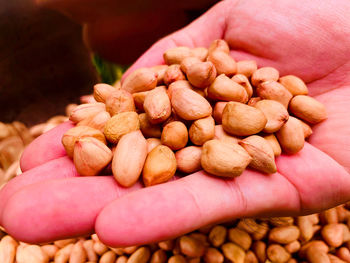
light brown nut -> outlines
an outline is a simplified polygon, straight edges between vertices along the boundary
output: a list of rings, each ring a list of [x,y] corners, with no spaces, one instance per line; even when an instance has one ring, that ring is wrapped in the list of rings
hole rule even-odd
[[[251,98],[253,94],[253,89],[250,83],[248,78],[245,75],[241,74],[235,74],[231,79],[242,86],[243,86],[247,93],[249,99],[250,98]]]
[[[147,263],[149,260],[151,255],[150,251],[148,247],[140,247],[131,255],[127,261],[127,263]]]
[[[349,249],[345,247],[342,247],[338,249],[336,253],[337,256],[341,259],[347,262],[350,262],[350,253]]]
[[[321,233],[323,238],[327,243],[329,246],[338,247],[343,243],[343,226],[342,228],[341,224],[333,223],[332,224],[328,224],[323,227]]]
[[[252,243],[252,239],[248,233],[243,230],[236,228],[230,228],[228,232],[228,239],[232,242],[238,245],[245,250],[248,250],[250,247]]]
[[[109,249],[113,251],[116,255],[120,256],[124,255],[124,251],[123,248],[117,248],[109,247]]]
[[[160,138],[161,136],[162,130],[160,125],[150,123],[146,113],[141,113],[140,115],[139,113],[140,128],[142,132],[142,134],[146,137],[151,137]]]
[[[305,242],[311,240],[314,234],[313,229],[313,224],[311,220],[310,221],[310,216],[301,216],[297,218],[297,226],[299,227],[300,231],[300,240]]]
[[[241,60],[243,61],[239,61],[236,63],[237,67],[237,74],[241,74],[246,76],[247,77],[251,77],[253,73],[257,70],[257,65],[255,61],[253,60]]]
[[[224,256],[232,262],[239,263],[244,263],[245,254],[244,250],[240,247],[233,243],[228,242],[228,243],[223,244],[221,248],[223,252]]]
[[[61,140],[64,147],[68,156],[72,158],[73,158],[74,147],[77,140],[87,137],[93,137],[99,140],[105,144],[106,144],[106,140],[105,137],[102,132],[96,129],[86,126],[77,126],[70,129],[63,135],[62,140]]]
[[[222,125],[225,131],[233,135],[242,136],[246,136],[254,134],[260,132],[266,126],[267,120],[261,110],[245,104],[237,102],[229,102],[225,107],[223,112],[222,119]]]
[[[80,103],[84,104],[89,103],[95,103],[97,102],[94,98],[92,94],[88,94],[90,95],[84,95],[79,98],[80,102]]]
[[[221,252],[218,249],[210,247],[208,248],[207,248],[203,257],[205,263],[223,263],[224,261],[224,257]]]
[[[176,254],[178,255],[171,256],[168,261],[168,263],[187,263],[187,260],[182,255]]]
[[[0,262],[5,263],[12,263],[15,261],[16,251],[18,244],[11,236],[7,235],[1,239],[0,246]]]
[[[307,251],[310,247],[314,247],[316,251],[317,250],[321,251],[324,253],[328,253],[329,249],[329,248],[326,244],[326,243],[320,240],[313,240],[311,241],[306,243],[300,248],[299,253],[298,252],[299,257],[304,258],[307,256]]]
[[[86,137],[80,139],[75,143],[73,159],[75,167],[78,173],[83,176],[92,176],[96,175],[105,167],[109,164],[112,159],[112,152],[105,144],[98,140],[92,137]]]
[[[223,51],[217,50],[216,50],[208,54],[207,62],[208,61],[209,61],[213,63],[216,69],[218,75],[223,74],[224,74],[230,77],[236,73],[237,69],[236,63],[234,59],[227,53]]]
[[[339,224],[343,227],[343,243],[346,242],[350,241],[350,231],[347,225],[343,224]]]
[[[244,218],[239,221],[237,225],[237,228],[243,230],[248,233],[251,234],[252,234],[259,230],[260,226],[256,221],[255,219],[249,218]]]
[[[94,94],[93,92],[94,99],[98,102],[100,102],[105,103],[106,99],[116,90],[116,88],[110,85],[103,83],[97,83],[99,84],[95,84],[93,90],[94,88]]]
[[[209,102],[204,98],[200,95],[194,91],[186,88],[181,88],[173,90],[171,98],[171,104],[175,111],[177,115],[183,119],[188,120],[194,120],[202,118],[209,116],[212,112],[212,108]]]
[[[321,212],[320,215],[321,222],[324,224],[329,224],[338,223],[338,214],[336,208],[331,208]]]
[[[122,136],[128,133],[139,129],[140,125],[138,115],[136,112],[123,112],[114,116],[109,120],[107,122],[105,126],[104,133],[104,134],[108,141],[112,142],[113,143],[117,143]]]
[[[33,138],[29,131],[29,130],[25,124],[21,122],[17,121],[15,121],[11,123],[13,127],[16,131],[22,140],[24,145],[27,145],[33,141]],[[64,116],[57,116],[58,121],[60,121],[59,124],[62,123],[61,120],[62,118],[66,119],[63,121],[65,121],[68,119]]]
[[[298,252],[301,247],[301,245],[299,241],[297,240],[294,241],[285,245],[285,250],[286,248],[287,252],[292,253],[290,254]]]
[[[202,242],[194,238],[187,236],[181,236],[179,242],[181,253],[189,257],[200,257],[204,254],[205,250],[205,247]]]
[[[257,257],[260,263],[264,263],[266,260],[267,255],[266,254],[266,243],[262,241],[257,241],[253,243],[252,248],[253,251]]]
[[[252,238],[255,240],[261,240],[266,237],[268,230],[269,232],[269,227],[267,223],[268,222],[262,222],[258,224],[258,229],[251,234]]]
[[[253,168],[261,172],[270,174],[276,172],[277,168],[275,162],[274,153],[272,148],[268,142],[262,137],[257,135],[252,135],[240,141],[239,143],[248,153],[252,158],[251,163],[250,161],[249,167]]]
[[[267,121],[266,125],[263,130],[263,132],[269,133],[273,133],[279,130],[285,123],[288,119],[289,118],[289,114],[286,108],[280,103],[276,101],[272,100],[265,100],[265,99],[257,102],[254,107],[255,107],[261,110],[267,119]]]
[[[182,72],[179,64],[173,64],[168,67],[164,75],[164,83],[167,85],[171,84],[173,82],[180,80],[186,80],[186,78],[183,72]]]
[[[158,138],[149,138],[145,141],[147,141],[147,153],[148,153],[153,150],[156,146],[161,145],[161,140]]]
[[[197,57],[193,56],[189,56],[191,57],[187,57],[183,59],[180,65],[181,70],[185,73],[187,73],[188,69],[190,69],[191,66],[197,63],[199,63],[203,61]]]
[[[158,242],[158,246],[162,249],[166,251],[170,251],[174,249],[175,247],[175,240],[171,240],[173,239],[169,240]]]
[[[267,247],[267,256],[272,262],[277,263],[286,263],[291,257],[290,253],[287,252],[284,247],[281,246],[277,244],[273,244]]]
[[[54,260],[55,263],[64,263],[68,262],[71,252],[73,248],[74,244],[69,244],[59,250],[58,251],[55,255]]]
[[[191,53],[191,49],[187,47],[181,46],[177,47],[176,47],[168,49],[163,55],[164,60],[166,64],[170,65],[175,64],[180,64],[183,59],[192,55]]]
[[[186,146],[186,145],[188,141],[188,133],[187,128],[182,122],[178,121],[173,121],[164,126],[161,136],[161,140],[162,144],[167,146],[171,149],[174,150],[178,150]]]
[[[109,112],[111,116],[113,116],[117,114],[122,112],[135,111],[135,107],[134,100],[132,94],[125,90],[121,89],[117,90],[115,90],[107,99],[105,103],[106,103],[106,108],[107,112]]]
[[[243,172],[250,162],[252,158],[249,155],[242,147],[237,144],[228,144],[222,141],[218,140],[211,140],[206,142],[203,146],[201,160],[201,165],[203,169],[207,172],[217,176],[226,177],[230,177],[230,178],[238,176]]]
[[[251,106],[255,106],[258,101],[263,100],[259,97],[252,97],[252,99],[251,97],[247,103],[247,105]]]
[[[114,177],[118,183],[125,187],[129,187],[136,183],[138,180],[142,171],[146,159],[147,153],[147,143],[141,132],[142,131],[135,131],[124,135],[119,141],[116,147],[113,157],[112,165],[112,169]]]
[[[327,119],[327,114],[326,109],[324,105],[313,98],[305,95],[298,95],[293,98],[290,102],[289,108],[290,112],[294,114],[296,116],[308,122],[308,123],[315,124]]]
[[[208,55],[208,49],[204,47],[198,47],[196,48],[192,48],[191,51],[192,56],[196,57],[202,61],[205,61]]]
[[[255,252],[250,251],[249,250],[246,254],[245,258],[244,263],[258,263],[258,260],[255,254],[253,253]]]
[[[228,44],[225,40],[221,39],[217,39],[212,42],[208,50],[209,53],[212,53],[215,49],[215,51],[219,50],[224,52],[228,54],[230,51],[229,45]]]
[[[162,183],[167,181],[173,177],[176,171],[176,159],[174,154],[169,147],[163,145],[159,145],[152,150],[147,156],[143,170],[143,181],[146,186],[150,186]]]
[[[226,143],[230,144],[234,144],[238,143],[241,139],[237,137],[229,135],[229,134],[225,132],[222,126],[223,125],[215,125],[214,135],[214,139],[217,139],[225,142]]]
[[[196,120],[193,122],[189,129],[189,136],[191,141],[196,145],[203,145],[205,142],[214,138],[215,127],[215,123],[214,119],[210,116],[208,116],[208,117]]]
[[[100,256],[104,254],[104,253],[108,251],[108,247],[98,240],[93,244],[93,248],[96,253]]]
[[[284,86],[279,83],[275,81],[267,81],[260,84],[259,84],[256,90],[258,96],[262,98],[262,99],[273,100],[280,102],[285,108],[288,108],[288,105],[291,99],[292,99],[292,95]]]
[[[270,134],[268,135],[264,135],[263,137],[270,145],[273,150],[275,158],[276,157],[278,156],[281,155],[282,150],[278,141],[274,134]]]
[[[170,84],[168,87],[167,93],[170,99],[172,98],[172,94],[174,90],[178,89],[183,88],[193,89],[192,85],[186,80],[180,80],[176,81]]]
[[[156,87],[158,75],[152,69],[148,68],[139,68],[128,75],[124,80],[121,87],[122,89],[127,91],[132,94],[136,92],[148,91]]]
[[[69,238],[71,239],[65,239],[54,241],[54,245],[58,247],[58,248],[62,248],[68,245],[69,244],[75,243],[78,240],[74,238]]]
[[[134,93],[132,94],[134,101],[134,103],[137,109],[141,110],[139,111],[144,111],[144,107],[143,105],[146,97],[149,92],[150,91],[143,91],[145,92],[140,92]]]
[[[189,236],[194,238],[200,241],[207,247],[211,244],[208,243],[208,238],[205,234],[196,232],[191,232],[193,233],[189,234]]]
[[[188,146],[176,152],[175,156],[176,158],[177,165],[177,169],[182,172],[190,174],[200,170],[201,168],[201,158],[202,148],[197,146]]]
[[[132,254],[140,247],[136,246],[128,246],[130,247],[126,247],[122,248],[124,252],[124,253],[128,254]]]
[[[220,101],[216,103],[213,110],[213,116],[216,123],[217,124],[221,124],[222,122],[222,115],[224,108],[228,102],[222,102]]]
[[[311,246],[307,249],[306,254],[306,255],[308,262],[313,263],[330,263],[330,260],[328,256],[324,251],[317,249],[317,247],[313,246]]]
[[[116,263],[127,263],[128,258],[125,256],[121,256],[117,258]]]
[[[258,87],[259,85],[260,84],[267,81],[277,81],[279,78],[279,74],[278,70],[272,67],[264,67],[260,68],[255,71],[254,72],[251,77],[251,82],[253,86]]]
[[[83,242],[81,241],[76,243],[75,243],[73,247],[69,258],[69,262],[72,263],[85,263],[87,258],[86,252],[83,246]]]
[[[83,243],[83,246],[85,250],[87,255],[87,259],[90,261],[97,261],[97,255],[93,248],[94,244],[94,241],[90,239],[89,240],[85,240]]]
[[[166,89],[164,86],[160,86],[150,91],[147,95],[144,102],[144,109],[150,122],[153,124],[155,124],[163,122],[171,115],[171,105],[170,100],[167,94]]]
[[[164,83],[164,75],[168,67],[168,65],[157,65],[150,68],[157,74],[157,85],[160,85]]]
[[[247,93],[243,86],[239,85],[239,84],[223,74],[220,74],[209,87],[207,91],[208,91],[208,97],[215,100],[234,101],[243,102],[247,102],[248,98],[248,97]]]
[[[299,120],[291,116],[290,116],[287,122],[283,125],[279,131],[277,131],[276,135],[281,147],[285,153],[290,154],[294,154],[298,152],[303,148],[304,144],[304,132]]]
[[[227,229],[224,227],[220,225],[215,225],[211,230],[208,237],[210,242],[214,247],[218,247],[222,245],[225,242],[227,234]]]
[[[271,230],[269,234],[269,239],[270,241],[282,244],[287,244],[292,242],[298,239],[300,234],[300,232],[299,228],[293,225],[289,226],[286,226],[276,227],[272,229]]]
[[[82,104],[73,109],[69,117],[69,119],[75,123],[77,123],[85,119],[86,118],[93,116],[102,111],[105,111],[106,109],[105,104],[103,103],[88,103],[86,104]]]
[[[150,263],[166,263],[167,261],[167,255],[165,251],[165,250],[162,249],[158,249],[158,250],[154,252],[150,260]]]
[[[47,255],[48,255],[49,259],[53,259],[58,250],[58,247],[54,245],[50,244],[46,245],[41,246],[41,250]]]
[[[338,222],[346,222],[350,217],[350,211],[346,209],[342,204],[341,206],[337,206],[336,209],[337,212]]]
[[[268,219],[269,223],[274,226],[278,227],[285,226],[292,226],[294,222],[294,221],[293,217],[272,217]]]
[[[313,132],[311,127],[307,124],[301,120],[299,120],[302,126],[304,134],[304,138],[306,139],[310,137],[311,136]]]
[[[17,248],[16,259],[16,263],[48,263],[49,261],[49,256],[42,250],[40,246],[36,245],[27,245],[22,247],[21,245]]]
[[[279,82],[286,88],[288,89],[290,93],[294,96],[301,95],[307,95],[308,93],[308,89],[306,85],[303,80],[300,79],[300,78],[293,75],[287,75],[279,78]]]
[[[203,89],[210,85],[215,79],[216,77],[216,69],[214,65],[214,64],[209,61],[205,62],[200,62],[191,64],[187,69],[186,74],[189,81],[193,86],[199,88]]]
[[[102,255],[99,261],[99,263],[115,263],[117,257],[115,253],[112,251],[110,250],[108,251]]]
[[[338,257],[332,254],[327,254],[328,257],[331,263],[346,263],[346,261],[344,261]]]
[[[106,123],[111,117],[109,113],[105,111],[102,111],[100,112],[94,116],[89,117],[81,121],[76,125],[79,126],[88,126],[95,129],[99,130],[102,132],[104,131],[104,127]]]

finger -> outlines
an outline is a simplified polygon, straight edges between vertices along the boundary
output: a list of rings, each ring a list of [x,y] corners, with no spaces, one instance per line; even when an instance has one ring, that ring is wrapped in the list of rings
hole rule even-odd
[[[54,128],[35,139],[24,151],[21,157],[20,163],[21,169],[24,172],[35,167],[45,163],[51,160],[61,157],[66,156],[66,153],[61,141],[63,135],[66,131],[74,126],[72,122],[66,122]]]
[[[299,202],[298,195],[293,187],[284,177],[277,173],[272,175],[264,175],[247,169],[242,175],[234,179],[228,180],[219,179],[202,172],[197,173],[172,182],[142,189],[114,201],[103,209],[96,220],[95,230],[101,240],[111,246],[127,246],[133,244],[143,244],[163,240],[186,233],[208,224],[238,217],[259,215],[270,215],[277,211],[282,214],[299,212]]]
[[[0,225],[2,221],[2,216],[3,210],[9,198],[22,188],[28,185],[36,183],[47,180],[54,179],[66,178],[78,176],[78,174],[71,159],[66,156],[56,159],[52,160],[42,165],[36,167],[14,178],[7,183],[0,191]]]
[[[97,215],[104,206],[113,200],[140,187],[136,185],[130,188],[123,188],[118,185],[113,177],[109,176],[99,176],[97,177],[80,177],[52,180],[47,181],[34,184],[24,187],[9,199],[4,209],[3,218],[3,225],[7,232],[17,239],[26,242],[35,243],[39,243],[76,236],[84,236],[93,232],[95,220]]]

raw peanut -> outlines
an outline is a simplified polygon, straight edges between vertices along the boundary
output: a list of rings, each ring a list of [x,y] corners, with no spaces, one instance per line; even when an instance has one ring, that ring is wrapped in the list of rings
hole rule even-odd
[[[249,106],[255,106],[257,102],[261,101],[262,99],[259,97],[252,97],[252,99],[251,97],[247,103]]]
[[[98,254],[100,256],[104,254],[104,253],[108,251],[108,247],[101,242],[99,241],[95,241],[94,245],[93,243],[93,248],[96,254]]]
[[[162,144],[167,146],[171,149],[174,150],[178,150],[186,146],[186,145],[188,141],[188,132],[186,127],[182,122],[178,121],[174,121],[164,126],[161,136],[161,140]]]
[[[172,178],[176,171],[176,159],[174,154],[169,147],[163,145],[159,145],[152,150],[148,155],[145,162],[143,170],[143,181],[146,186],[150,186],[168,181],[171,177]]]
[[[175,156],[176,158],[177,165],[177,169],[182,172],[190,174],[200,170],[201,168],[201,158],[202,148],[197,146],[188,146],[176,152]]]
[[[140,92],[134,93],[132,94],[134,101],[134,103],[137,108],[138,109],[142,111],[144,111],[144,102],[146,97],[149,92],[150,91],[143,91],[145,92]]]
[[[113,116],[117,114],[123,112],[135,111],[135,107],[134,100],[132,94],[125,90],[119,89],[120,90],[115,90],[106,100],[106,110],[111,114],[109,115]]]
[[[313,224],[311,220],[310,221],[310,216],[301,216],[297,218],[297,226],[299,227],[300,231],[300,237],[301,241],[310,241],[314,233],[312,228]]]
[[[122,89],[127,91],[132,94],[136,92],[139,92],[151,90],[151,89],[155,88],[158,80],[158,76],[156,72],[149,68],[139,68],[128,75],[124,80],[121,87]]]
[[[161,140],[157,138],[149,138],[145,141],[147,141],[147,153],[148,153],[153,150],[156,146],[161,145]]]
[[[74,244],[70,243],[72,244],[69,244],[59,250],[58,251],[55,255],[54,260],[55,263],[64,263],[68,262],[71,252],[73,248]]]
[[[116,263],[127,263],[128,259],[126,256],[121,256],[117,258]]]
[[[233,243],[228,242],[228,243],[223,244],[221,248],[223,252],[224,256],[232,262],[239,263],[244,263],[245,253],[243,249]]]
[[[275,81],[267,81],[260,84],[259,84],[256,90],[257,94],[260,98],[270,100],[274,100],[279,102],[286,108],[288,108],[288,105],[293,96],[292,95],[284,86],[279,83]]]
[[[0,246],[0,262],[3,263],[13,263],[15,259],[16,253],[16,249],[18,245],[18,244],[11,236],[7,235],[1,239]]]
[[[196,48],[192,48],[191,51],[192,56],[197,57],[199,60],[204,61],[205,61],[208,55],[208,49],[204,47],[198,47]]]
[[[248,251],[246,254],[244,261],[244,263],[258,263],[258,260],[254,253],[252,251]]]
[[[277,131],[276,135],[281,147],[285,153],[290,154],[294,154],[298,152],[303,148],[304,144],[304,133],[301,125],[299,120],[291,116],[290,116],[287,122],[283,125],[279,131]]]
[[[350,231],[347,225],[343,224],[339,224],[342,226],[343,230],[343,242],[345,242],[350,241]]]
[[[298,239],[300,234],[300,232],[299,228],[293,225],[289,226],[286,226],[276,227],[272,229],[271,230],[269,234],[269,239],[270,241],[282,244],[287,244],[292,242]]]
[[[147,263],[151,256],[150,251],[148,247],[140,247],[130,256],[127,262],[128,263]]]
[[[212,42],[208,50],[209,54],[215,51],[219,50],[224,52],[228,54],[230,51],[230,49],[226,41],[221,39],[217,39]]]
[[[171,115],[171,107],[170,100],[167,94],[166,90],[164,86],[161,86],[154,89],[148,93],[145,99],[144,104],[144,109],[150,122],[153,124],[155,124],[163,122]]]
[[[231,79],[242,86],[243,86],[247,93],[248,97],[248,99],[252,97],[253,93],[253,89],[250,83],[248,78],[245,75],[241,74],[235,74]]]
[[[260,132],[266,126],[267,120],[262,111],[251,106],[242,103],[236,102],[228,102],[224,109],[222,117],[222,125],[225,131],[233,135],[242,136],[246,136],[254,134]]]
[[[243,172],[252,159],[246,151],[242,147],[237,144],[228,144],[222,141],[216,140],[211,140],[206,142],[203,146],[201,160],[201,166],[205,171],[214,175],[225,177],[230,177],[230,178],[238,176]]]
[[[140,126],[138,115],[136,112],[123,112],[114,116],[109,120],[107,122],[105,126],[104,133],[105,137],[106,135],[107,140],[113,143],[117,143],[122,136],[130,132],[138,130]]]
[[[68,156],[72,158],[73,158],[74,146],[76,142],[80,139],[87,137],[93,137],[99,140],[103,143],[106,144],[106,140],[102,132],[96,129],[90,127],[84,126],[77,126],[70,129],[63,135],[62,139],[62,143],[65,149]]]
[[[282,151],[278,141],[274,134],[268,134],[270,135],[266,135],[262,137],[269,143],[273,150],[274,154],[275,157],[279,156],[279,154],[280,156]]]
[[[73,158],[75,167],[78,173],[83,176],[92,176],[96,175],[105,167],[109,164],[112,159],[112,151],[103,143],[96,139],[92,137],[86,137],[78,140],[75,144],[74,149],[74,153]]]
[[[337,206],[336,208],[338,220],[338,222],[343,222],[347,221],[350,217],[350,211],[344,208],[346,207],[343,206]]]
[[[306,254],[306,256],[309,262],[312,263],[330,263],[330,260],[328,256],[324,251],[320,250],[316,247],[315,246],[311,246],[307,249]]]
[[[106,109],[105,104],[103,103],[89,103],[85,104],[82,104],[73,109],[69,117],[69,120],[74,121],[72,122],[77,123],[81,121],[86,118],[93,116],[102,111],[105,111]]]
[[[114,82],[112,86],[116,89],[120,89],[121,87],[121,80],[118,80]]]
[[[332,254],[329,254],[327,255],[331,263],[346,263],[346,261],[344,261],[336,256]]]
[[[192,85],[198,88],[202,88],[203,89],[210,85],[215,79],[217,74],[216,69],[213,63],[209,61],[205,62],[200,62],[191,64],[187,69],[186,73],[189,81]]]
[[[164,83],[167,85],[171,84],[173,82],[180,80],[186,80],[186,78],[183,72],[182,72],[179,64],[173,64],[168,67],[164,75]]]
[[[222,126],[223,125],[215,125],[214,135],[214,139],[217,139],[225,142],[226,143],[230,144],[234,143],[234,144],[238,143],[241,139],[237,137],[229,135],[229,134],[225,132]]]
[[[239,143],[248,153],[252,158],[251,163],[250,161],[249,167],[253,168],[264,173],[269,173],[267,174],[275,173],[277,170],[274,157],[274,153],[272,148],[268,142],[262,137],[257,135],[252,135],[240,141]]]
[[[94,95],[84,95],[79,98],[80,102],[80,103],[84,104],[87,103],[96,103],[96,101],[93,96]]]
[[[313,132],[311,127],[307,124],[301,120],[299,120],[301,124],[303,129],[304,137],[306,139],[310,136],[311,136]]]
[[[194,238],[187,236],[182,236],[179,241],[181,253],[189,257],[200,257],[204,254],[205,250],[205,247],[202,242]]]
[[[171,256],[168,261],[168,263],[187,263],[187,260],[181,255],[173,255],[175,256]]]
[[[95,84],[93,88],[94,90],[93,96],[96,101],[99,102],[105,103],[107,99],[116,89],[116,88],[110,85],[103,83],[98,83],[100,84]]]
[[[1,167],[5,170],[6,170],[11,166],[13,162],[17,161],[19,159],[24,147],[23,142],[19,136],[10,136],[0,142],[0,159]]]
[[[269,218],[269,222],[274,226],[279,226],[277,227],[284,226],[289,226],[293,225],[294,221],[293,217],[271,217],[273,218]]]
[[[166,64],[170,65],[175,64],[180,64],[183,59],[192,55],[191,53],[191,49],[187,47],[180,46],[180,47],[171,48],[166,51],[163,55],[164,60]]]
[[[78,123],[77,126],[87,126],[101,131],[102,132],[104,131],[104,127],[106,123],[111,117],[109,113],[105,111],[102,111],[100,112],[94,116],[93,116],[86,118]]]
[[[269,227],[267,223],[268,222],[260,222],[262,223],[258,224],[258,229],[251,234],[253,239],[256,240],[260,240],[266,237],[268,230],[269,232]]]
[[[301,245],[299,241],[297,240],[293,241],[292,242],[285,245],[285,249],[290,253],[293,254],[291,253],[296,253],[301,247]]]
[[[219,250],[215,248],[210,247],[208,248],[207,248],[203,257],[205,263],[223,263],[224,261],[224,257]]]
[[[168,65],[156,65],[158,66],[154,66],[150,68],[157,74],[157,84],[159,85],[164,83],[164,75],[168,67]]]
[[[165,240],[167,241],[162,241],[158,243],[158,246],[162,249],[166,251],[170,251],[174,249],[175,245],[175,241],[173,240]]]
[[[94,244],[94,241],[90,239],[91,240],[87,240],[83,242],[83,246],[85,250],[87,255],[87,259],[90,261],[97,261],[97,255],[93,248]]]
[[[237,225],[237,228],[243,230],[248,233],[251,234],[252,234],[259,230],[260,226],[254,219],[249,218],[245,218],[241,220],[240,220]]]
[[[252,240],[249,234],[243,230],[236,228],[230,228],[228,232],[228,239],[232,242],[238,245],[245,250],[248,250],[250,247],[252,243]]]
[[[125,187],[129,187],[135,184],[138,180],[142,171],[146,159],[147,153],[147,142],[140,131],[135,131],[127,134],[122,137],[116,147],[113,157],[112,165],[112,169],[114,177],[118,183]]]
[[[331,223],[333,224],[328,224],[324,226],[321,232],[323,238],[327,243],[329,245],[335,247],[339,247],[343,242],[343,226],[342,228],[341,224]]]
[[[102,255],[99,261],[99,263],[115,263],[116,259],[116,254],[112,251],[110,250],[108,251]]]
[[[277,244],[271,244],[267,249],[267,256],[272,262],[277,263],[284,263],[288,261],[291,257],[291,256],[285,249],[285,248]]]
[[[16,262],[19,263],[47,263],[49,262],[49,258],[47,254],[43,252],[39,245],[28,245],[19,250],[19,247],[18,248],[19,251],[16,255]]]
[[[75,243],[77,240],[74,238],[70,238],[72,239],[66,239],[54,241],[54,245],[58,247],[58,248],[62,248],[68,245],[69,244]]]
[[[49,259],[53,259],[58,250],[58,247],[54,245],[50,244],[46,245],[41,246],[41,250],[47,255],[48,255]]]
[[[168,87],[167,93],[170,99],[172,98],[172,94],[174,90],[178,89],[183,88],[193,89],[192,85],[186,80],[179,80],[170,84]]]
[[[197,57],[193,56],[189,56],[191,57],[187,57],[183,59],[180,65],[181,70],[187,74],[188,69],[194,65],[194,64],[202,62],[202,60]]]
[[[1,122],[0,123],[0,141],[6,138],[11,136],[11,132],[7,125],[5,123]]]
[[[33,141],[33,138],[30,133],[28,128],[23,123],[18,121],[14,121],[13,123],[12,121],[12,125],[19,135],[22,140],[24,145],[27,145]],[[61,120],[61,116],[57,116],[60,117],[57,119],[61,122],[58,123],[62,123]],[[64,116],[64,121],[68,120],[66,119],[68,118]]]
[[[246,76],[247,77],[251,77],[253,73],[257,70],[257,65],[255,61],[251,60],[241,60],[243,61],[239,61],[236,63],[237,67],[237,74],[241,74]]]
[[[162,131],[160,126],[155,124],[150,123],[146,113],[141,113],[140,115],[139,113],[140,128],[142,132],[142,134],[146,137],[151,137],[160,138],[161,136]]]
[[[254,107],[255,107],[261,110],[267,119],[267,121],[266,125],[263,130],[263,132],[270,133],[272,133],[278,131],[285,123],[288,119],[289,118],[289,114],[285,107],[280,103],[276,101],[272,100],[265,100],[265,99],[257,102]]]
[[[189,235],[189,236],[194,238],[202,242],[204,246],[208,247],[211,244],[209,244],[207,239],[208,239],[206,235],[201,233],[194,232],[190,234]]]
[[[151,258],[150,263],[166,263],[167,261],[167,256],[165,250],[161,249],[158,249],[158,250],[154,252]]]
[[[33,138],[37,138],[39,136],[44,133],[44,129],[46,128],[47,124],[48,123],[42,123],[35,125],[31,127],[30,127],[29,131],[31,135]],[[1,126],[0,128],[1,130]],[[1,137],[1,133],[0,135]]]
[[[314,240],[307,243],[306,243],[300,248],[299,253],[299,257],[304,258],[307,256],[307,251],[310,247],[314,247],[315,250],[321,251],[326,254],[328,253],[329,249],[329,248],[325,243],[325,242],[318,240]]]
[[[186,88],[182,88],[173,90],[171,98],[171,103],[177,115],[183,119],[188,120],[194,120],[202,118],[209,116],[212,112],[212,108],[209,102],[204,98],[200,95],[194,91]]]
[[[213,63],[216,69],[218,75],[223,74],[228,75],[226,76],[231,76],[235,74],[237,70],[236,61],[227,53],[223,51],[217,50],[214,51],[209,53],[207,60]]]
[[[327,113],[324,105],[313,98],[305,95],[298,95],[293,98],[290,102],[289,109],[294,115],[312,124],[315,124],[327,119]]]
[[[222,122],[222,115],[224,108],[228,102],[220,102],[220,101],[216,103],[214,107],[213,114],[213,118],[214,116],[215,121],[217,124],[221,124]]]
[[[113,251],[116,255],[121,256],[124,254],[124,250],[121,248],[117,248],[109,247],[109,249]]]
[[[288,89],[290,93],[294,96],[301,95],[307,95],[308,93],[308,89],[304,82],[299,78],[293,75],[287,75],[279,78],[279,82],[286,88]]]
[[[278,70],[272,67],[263,67],[261,68],[260,68],[255,71],[254,72],[251,77],[251,82],[253,86],[257,87],[262,83],[268,81],[277,81],[279,78],[279,74]]]
[[[75,244],[74,245],[71,252],[69,259],[69,262],[72,263],[82,263],[86,262],[87,257],[86,252],[84,249],[83,245],[84,244],[80,241]]]
[[[210,232],[208,237],[210,242],[214,247],[218,247],[222,245],[225,242],[227,233],[227,229],[224,227],[220,225],[216,225],[218,226],[213,227]]]
[[[260,263],[264,263],[266,260],[266,244],[262,241],[257,241],[253,243],[252,248],[253,251],[257,257]]]
[[[350,262],[350,253],[349,249],[345,247],[342,247],[338,249],[336,253],[337,256],[341,259],[347,262]]]
[[[208,116],[208,117],[200,119],[194,121],[190,127],[189,132],[189,136],[191,141],[196,145],[203,145],[205,142],[214,138],[215,127],[215,123],[214,119],[210,116]]]
[[[136,246],[130,246],[128,247],[124,247],[123,250],[126,254],[132,254],[140,247]]]
[[[336,208],[330,208],[332,209],[328,209],[320,213],[320,215],[322,223],[327,224],[334,224],[338,223],[338,214]]]
[[[208,90],[208,97],[215,100],[234,101],[242,102],[246,103],[248,99],[248,95],[244,87],[240,85],[222,73],[221,75],[219,75],[209,87]]]

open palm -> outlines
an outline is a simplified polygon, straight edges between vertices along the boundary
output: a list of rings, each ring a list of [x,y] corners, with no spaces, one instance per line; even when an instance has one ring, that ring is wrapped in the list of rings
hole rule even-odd
[[[301,152],[293,156],[283,155],[276,159],[278,172],[272,175],[265,175],[248,169],[239,177],[229,180],[222,180],[201,172],[164,184],[142,189],[140,184],[128,189],[121,188],[111,177],[102,176],[91,178],[79,177],[60,143],[60,136],[73,125],[67,123],[40,137],[28,147],[22,158],[21,165],[25,173],[10,182],[0,193],[0,222],[9,233],[22,240],[34,242],[41,242],[64,237],[88,234],[95,230],[104,243],[115,246],[146,243],[169,238],[190,231],[207,224],[241,217],[256,216],[299,215],[318,211],[350,200],[350,141],[347,137],[350,133],[350,73],[350,21],[345,13],[350,7],[349,1],[328,2],[310,1],[302,4],[292,0],[271,1],[247,0],[243,1],[225,1],[218,4],[197,20],[185,28],[159,41],[132,66],[129,72],[139,67],[156,65],[162,63],[162,54],[166,49],[176,46],[208,46],[213,39],[223,38],[230,44],[232,56],[237,60],[255,59],[259,66],[272,66],[277,68],[282,75],[291,74],[297,75],[307,82],[310,94],[326,105],[329,119],[314,127],[314,133]]]

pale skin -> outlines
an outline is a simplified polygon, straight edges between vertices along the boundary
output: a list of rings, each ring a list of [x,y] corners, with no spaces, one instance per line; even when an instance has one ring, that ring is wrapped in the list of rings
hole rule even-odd
[[[21,164],[24,173],[10,182],[0,193],[0,222],[14,237],[27,242],[41,242],[88,234],[96,231],[102,241],[111,246],[123,246],[153,242],[170,238],[198,228],[207,224],[242,217],[293,216],[311,213],[335,206],[350,200],[350,116],[350,20],[346,11],[350,8],[350,1],[307,1],[302,4],[293,0],[273,1],[246,0],[221,2],[187,27],[157,42],[130,68],[128,73],[140,67],[162,64],[162,52],[173,46],[207,47],[215,39],[224,38],[234,50],[230,53],[236,60],[251,59],[256,60],[259,66],[272,66],[277,68],[282,75],[294,74],[306,81],[311,95],[326,105],[329,119],[313,127],[314,133],[301,152],[295,155],[282,155],[276,159],[278,172],[272,175],[265,175],[248,169],[240,176],[231,180],[223,180],[200,172],[164,184],[142,189],[140,183],[128,189],[120,188],[112,178],[107,176],[91,177],[78,177],[71,160],[66,156],[60,141],[62,134],[73,125],[66,123],[40,137],[27,148],[22,157]]]

